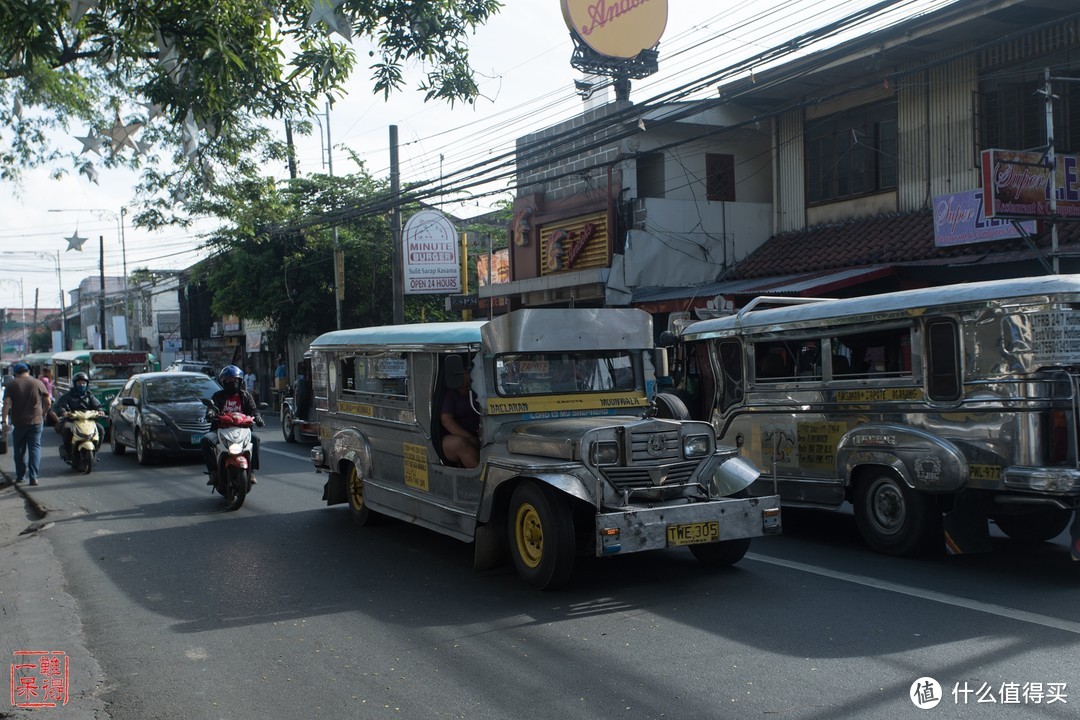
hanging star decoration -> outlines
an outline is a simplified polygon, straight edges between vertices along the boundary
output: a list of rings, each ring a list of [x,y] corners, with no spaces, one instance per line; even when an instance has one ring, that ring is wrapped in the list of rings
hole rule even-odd
[[[21,120],[23,115],[23,108],[21,100],[18,95],[16,95],[13,102],[12,115],[17,118]]]
[[[79,172],[86,175],[90,180],[96,184],[98,184],[98,170],[93,164],[88,163],[81,168]]]
[[[174,83],[178,83],[182,80],[185,70],[181,63],[179,51],[176,41],[172,38],[165,38],[158,29],[157,34],[157,42],[159,50],[159,63]]]
[[[101,155],[100,147],[106,138],[96,135],[91,127],[87,132],[87,136],[75,136],[75,139],[79,140],[83,145],[80,155],[89,151],[93,151],[99,155]]]
[[[138,150],[134,137],[142,128],[142,123],[131,123],[125,125],[117,114],[113,125],[108,132],[108,136],[112,142],[114,151],[119,152],[125,147],[129,147],[134,150]]]
[[[336,32],[347,40],[352,40],[352,26],[339,7],[345,0],[311,0],[312,9],[307,21],[307,26],[312,27],[321,22],[325,27],[326,35]]]
[[[152,120],[159,116],[163,115],[163,109],[160,104],[149,101],[141,104],[147,111],[148,116],[147,121]]]
[[[69,0],[70,17],[72,25],[77,24],[88,11],[96,8],[98,4],[98,0]]]
[[[79,236],[77,229],[73,234],[73,235],[67,238],[68,246],[65,252],[73,250],[80,251],[81,253],[83,244],[88,240],[88,238]]]
[[[193,111],[189,109],[186,115],[182,129],[183,143],[183,152],[189,161],[193,161],[197,155],[199,139],[199,127],[194,117]]]

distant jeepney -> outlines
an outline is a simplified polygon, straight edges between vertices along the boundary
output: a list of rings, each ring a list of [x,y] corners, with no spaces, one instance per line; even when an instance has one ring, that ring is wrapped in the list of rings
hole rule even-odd
[[[913,554],[936,545],[955,553],[989,549],[989,519],[1015,541],[1038,542],[1054,538],[1066,528],[1080,501],[1078,418],[1080,414],[1080,276],[1051,276],[954,285],[847,299],[757,298],[735,314],[692,323],[678,333],[676,366],[677,390],[695,417],[711,419],[720,442],[734,444],[765,472],[750,493],[774,493],[777,486],[785,506],[836,508],[851,502],[860,533],[874,550],[895,555]]]
[[[328,504],[348,502],[355,521],[363,525],[381,514],[408,521],[475,545],[474,569],[488,569],[511,559],[522,579],[539,588],[554,588],[568,581],[578,554],[602,557],[686,545],[702,563],[725,566],[744,556],[751,537],[780,532],[779,497],[745,498],[742,493],[760,474],[732,448],[719,448],[709,423],[659,418],[651,398],[655,390],[654,359],[667,356],[654,350],[651,317],[644,312],[625,309],[527,309],[486,321],[433,323],[332,331],[311,344],[313,393],[321,441],[311,452],[315,467],[330,474],[323,493]],[[468,372],[473,407],[480,416],[480,464],[474,468],[455,467],[443,456],[441,412],[445,393],[457,392]]]

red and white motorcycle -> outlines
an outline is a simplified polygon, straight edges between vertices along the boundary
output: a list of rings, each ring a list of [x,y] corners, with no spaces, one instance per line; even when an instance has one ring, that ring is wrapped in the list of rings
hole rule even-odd
[[[218,439],[214,447],[217,471],[214,480],[213,488],[224,497],[227,510],[232,511],[240,508],[252,486],[251,479],[251,465],[253,446],[251,427],[256,423],[254,417],[241,413],[220,413],[210,400],[203,399],[203,403],[208,407],[207,415],[217,433]]]

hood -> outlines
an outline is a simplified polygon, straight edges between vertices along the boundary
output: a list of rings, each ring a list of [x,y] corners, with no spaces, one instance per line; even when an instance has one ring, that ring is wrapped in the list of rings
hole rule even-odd
[[[623,428],[628,435],[639,432],[656,432],[664,430],[678,434],[681,423],[668,420],[622,415],[611,415],[574,418],[565,418],[525,422],[514,426],[507,437],[507,448],[511,453],[549,457],[567,460],[581,460],[580,444],[587,432],[602,428]]]

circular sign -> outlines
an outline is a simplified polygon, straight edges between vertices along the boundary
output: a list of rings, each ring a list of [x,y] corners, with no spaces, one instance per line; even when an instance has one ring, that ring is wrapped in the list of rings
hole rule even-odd
[[[634,58],[643,50],[654,48],[666,28],[668,9],[667,0],[560,0],[566,26],[593,50],[602,55],[617,58]]]

